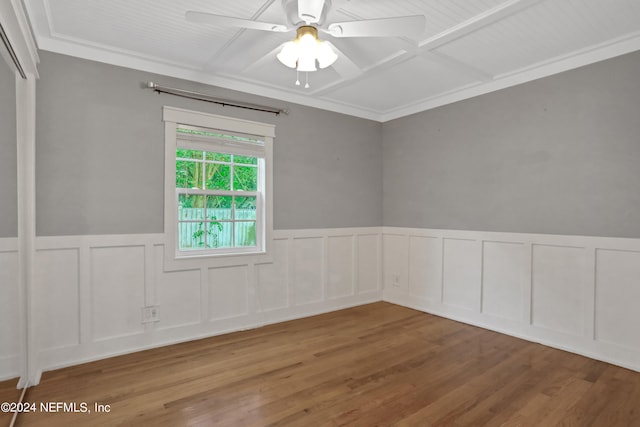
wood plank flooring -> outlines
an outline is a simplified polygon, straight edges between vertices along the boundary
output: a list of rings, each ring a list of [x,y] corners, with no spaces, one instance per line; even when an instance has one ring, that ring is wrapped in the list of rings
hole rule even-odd
[[[10,380],[0,382],[0,404],[4,402],[16,402],[19,400],[22,390],[16,388],[18,383],[18,378]],[[11,413],[5,413],[4,411],[0,411],[0,426],[7,426],[10,424],[13,414]]]
[[[45,373],[40,385],[28,391],[27,402],[86,402],[93,413],[26,413],[19,416],[17,426],[306,426],[558,426],[640,426],[640,373],[471,326],[386,303],[377,303],[247,331],[155,349]],[[94,402],[110,406],[110,413],[94,413]]]

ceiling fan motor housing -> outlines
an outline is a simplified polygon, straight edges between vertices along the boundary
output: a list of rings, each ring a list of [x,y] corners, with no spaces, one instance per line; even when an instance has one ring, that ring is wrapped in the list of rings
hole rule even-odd
[[[300,13],[299,8],[299,0],[282,0],[282,7],[286,14],[287,20],[292,26],[296,27],[300,25],[311,24],[318,26],[323,25],[326,20],[326,16],[331,6],[331,0],[306,0],[305,3],[307,3],[305,10]]]

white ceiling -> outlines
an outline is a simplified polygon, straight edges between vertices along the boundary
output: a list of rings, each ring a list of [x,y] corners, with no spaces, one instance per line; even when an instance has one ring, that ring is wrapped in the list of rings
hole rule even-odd
[[[280,0],[24,0],[37,42],[41,49],[201,82],[380,121],[385,121],[640,49],[640,0],[334,0],[327,19],[331,22],[424,14],[427,23],[425,32],[415,40],[403,38],[332,38],[325,35],[342,53],[333,67],[309,74],[311,89],[294,85],[295,71],[279,63],[275,57],[281,44],[293,38],[292,33],[276,33],[220,27],[187,22],[184,17],[187,9],[275,23],[287,24]]]

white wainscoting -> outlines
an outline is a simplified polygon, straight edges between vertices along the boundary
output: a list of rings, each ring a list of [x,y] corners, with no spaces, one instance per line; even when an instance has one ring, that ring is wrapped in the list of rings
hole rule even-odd
[[[631,239],[378,227],[366,228],[275,231],[272,251],[273,263],[216,268],[190,265],[179,271],[163,271],[164,248],[162,235],[83,236],[38,237],[36,243],[35,308],[42,369],[48,370],[138,350],[280,322],[380,300],[384,300],[599,359],[640,371],[640,309],[640,239]],[[19,371],[18,290],[18,262],[17,239],[0,239],[0,380],[16,377]],[[160,322],[143,324],[141,308],[146,305],[158,305]]]
[[[590,237],[383,227],[384,300],[390,302],[559,348],[640,371],[640,239]]]
[[[20,364],[20,323],[18,274],[19,276],[18,257],[18,240],[14,238],[0,238],[0,381],[18,377]]]
[[[274,231],[273,262],[268,264],[249,264],[215,268],[190,264],[183,270],[163,271],[164,252],[163,235],[144,235],[40,237],[36,238],[36,295],[35,308],[40,349],[40,367],[46,370],[153,347],[260,326],[381,300],[382,244],[380,227],[364,228]],[[16,252],[2,252],[0,246],[0,275],[14,274]],[[142,306],[158,306],[160,321],[153,323],[142,323]],[[17,335],[5,336],[12,333],[4,319],[0,328],[3,339],[17,341]],[[14,353],[0,355],[0,363],[13,364],[5,357],[15,357]],[[11,302],[1,315],[13,315]],[[18,283],[12,276],[1,283]],[[1,301],[15,301],[15,298],[6,298]]]

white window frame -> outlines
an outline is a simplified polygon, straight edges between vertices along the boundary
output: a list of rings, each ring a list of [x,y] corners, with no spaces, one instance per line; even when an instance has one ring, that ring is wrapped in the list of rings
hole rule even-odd
[[[204,264],[211,267],[271,262],[270,250],[273,228],[273,196],[272,192],[273,174],[272,160],[273,142],[275,135],[275,125],[256,122],[165,106],[163,106],[163,117],[165,132],[165,172],[164,179],[165,191],[164,214],[164,227],[165,245],[164,252],[165,270],[172,270],[190,268],[199,268]],[[245,192],[246,196],[258,195],[257,206],[256,237],[257,247],[241,248],[232,248],[221,250],[210,250],[180,251],[178,247],[178,194],[181,190],[176,188],[176,151],[177,147],[215,152],[221,144],[207,146],[206,137],[201,138],[178,135],[177,130],[179,126],[202,128],[234,134],[251,135],[264,142],[264,158],[259,161],[264,171],[264,179],[259,181],[260,188],[255,192]],[[234,151],[242,152],[242,143],[230,143],[236,145]],[[191,139],[187,146],[182,141]],[[252,155],[250,149],[244,154]]]

